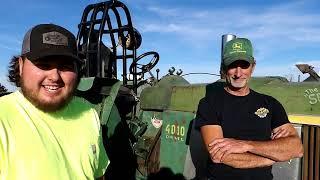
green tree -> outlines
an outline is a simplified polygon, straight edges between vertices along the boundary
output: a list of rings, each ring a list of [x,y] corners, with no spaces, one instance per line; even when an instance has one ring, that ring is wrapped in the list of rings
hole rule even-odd
[[[0,93],[7,92],[7,88],[0,83]]]

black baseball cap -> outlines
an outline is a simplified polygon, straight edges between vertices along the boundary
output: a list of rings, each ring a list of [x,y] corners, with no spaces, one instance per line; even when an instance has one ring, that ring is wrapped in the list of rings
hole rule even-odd
[[[70,58],[79,62],[81,61],[78,56],[77,49],[76,38],[71,32],[64,28],[60,26],[53,24],[40,24],[33,27],[25,34],[22,46],[22,50],[21,55],[26,56],[29,60],[34,61],[45,57],[52,56],[65,56]]]

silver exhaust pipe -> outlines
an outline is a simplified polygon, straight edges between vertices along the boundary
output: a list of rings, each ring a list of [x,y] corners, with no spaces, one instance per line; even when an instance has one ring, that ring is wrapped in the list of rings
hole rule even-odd
[[[222,38],[221,51],[221,57],[220,72],[220,78],[222,79],[226,78],[224,77],[223,68],[222,70],[223,66],[223,55],[225,44],[230,41],[237,38],[236,35],[230,34],[224,34],[223,36],[222,34]]]

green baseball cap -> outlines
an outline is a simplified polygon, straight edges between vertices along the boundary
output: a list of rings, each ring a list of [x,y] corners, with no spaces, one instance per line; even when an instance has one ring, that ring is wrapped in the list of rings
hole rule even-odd
[[[236,38],[226,43],[223,54],[223,62],[224,66],[228,66],[232,63],[238,60],[243,60],[249,62],[250,64],[254,63],[253,50],[251,42],[248,39],[244,38]]]

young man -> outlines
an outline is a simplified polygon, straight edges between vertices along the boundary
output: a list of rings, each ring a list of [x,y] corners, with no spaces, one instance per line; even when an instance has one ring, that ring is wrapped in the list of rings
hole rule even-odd
[[[108,164],[108,159],[102,141],[99,118],[93,107],[84,99],[73,96],[80,78],[79,74],[80,60],[77,55],[76,39],[72,33],[62,27],[52,24],[40,24],[30,29],[24,37],[21,56],[12,58],[9,73],[9,79],[21,88],[15,92],[0,98],[0,179],[28,179],[32,180],[41,179],[93,179],[102,177]]]
[[[272,164],[276,162],[283,161],[298,157],[302,157],[303,153],[302,145],[299,137],[296,131],[289,121],[283,106],[275,99],[270,96],[258,93],[249,88],[248,84],[255,67],[255,61],[253,56],[251,43],[248,39],[242,38],[238,38],[228,42],[225,46],[223,57],[224,72],[226,76],[226,82],[224,87],[214,92],[207,92],[207,95],[199,103],[196,121],[196,127],[200,129],[203,139],[212,160],[208,163],[208,178],[215,180],[271,180],[273,177],[271,171]]]

